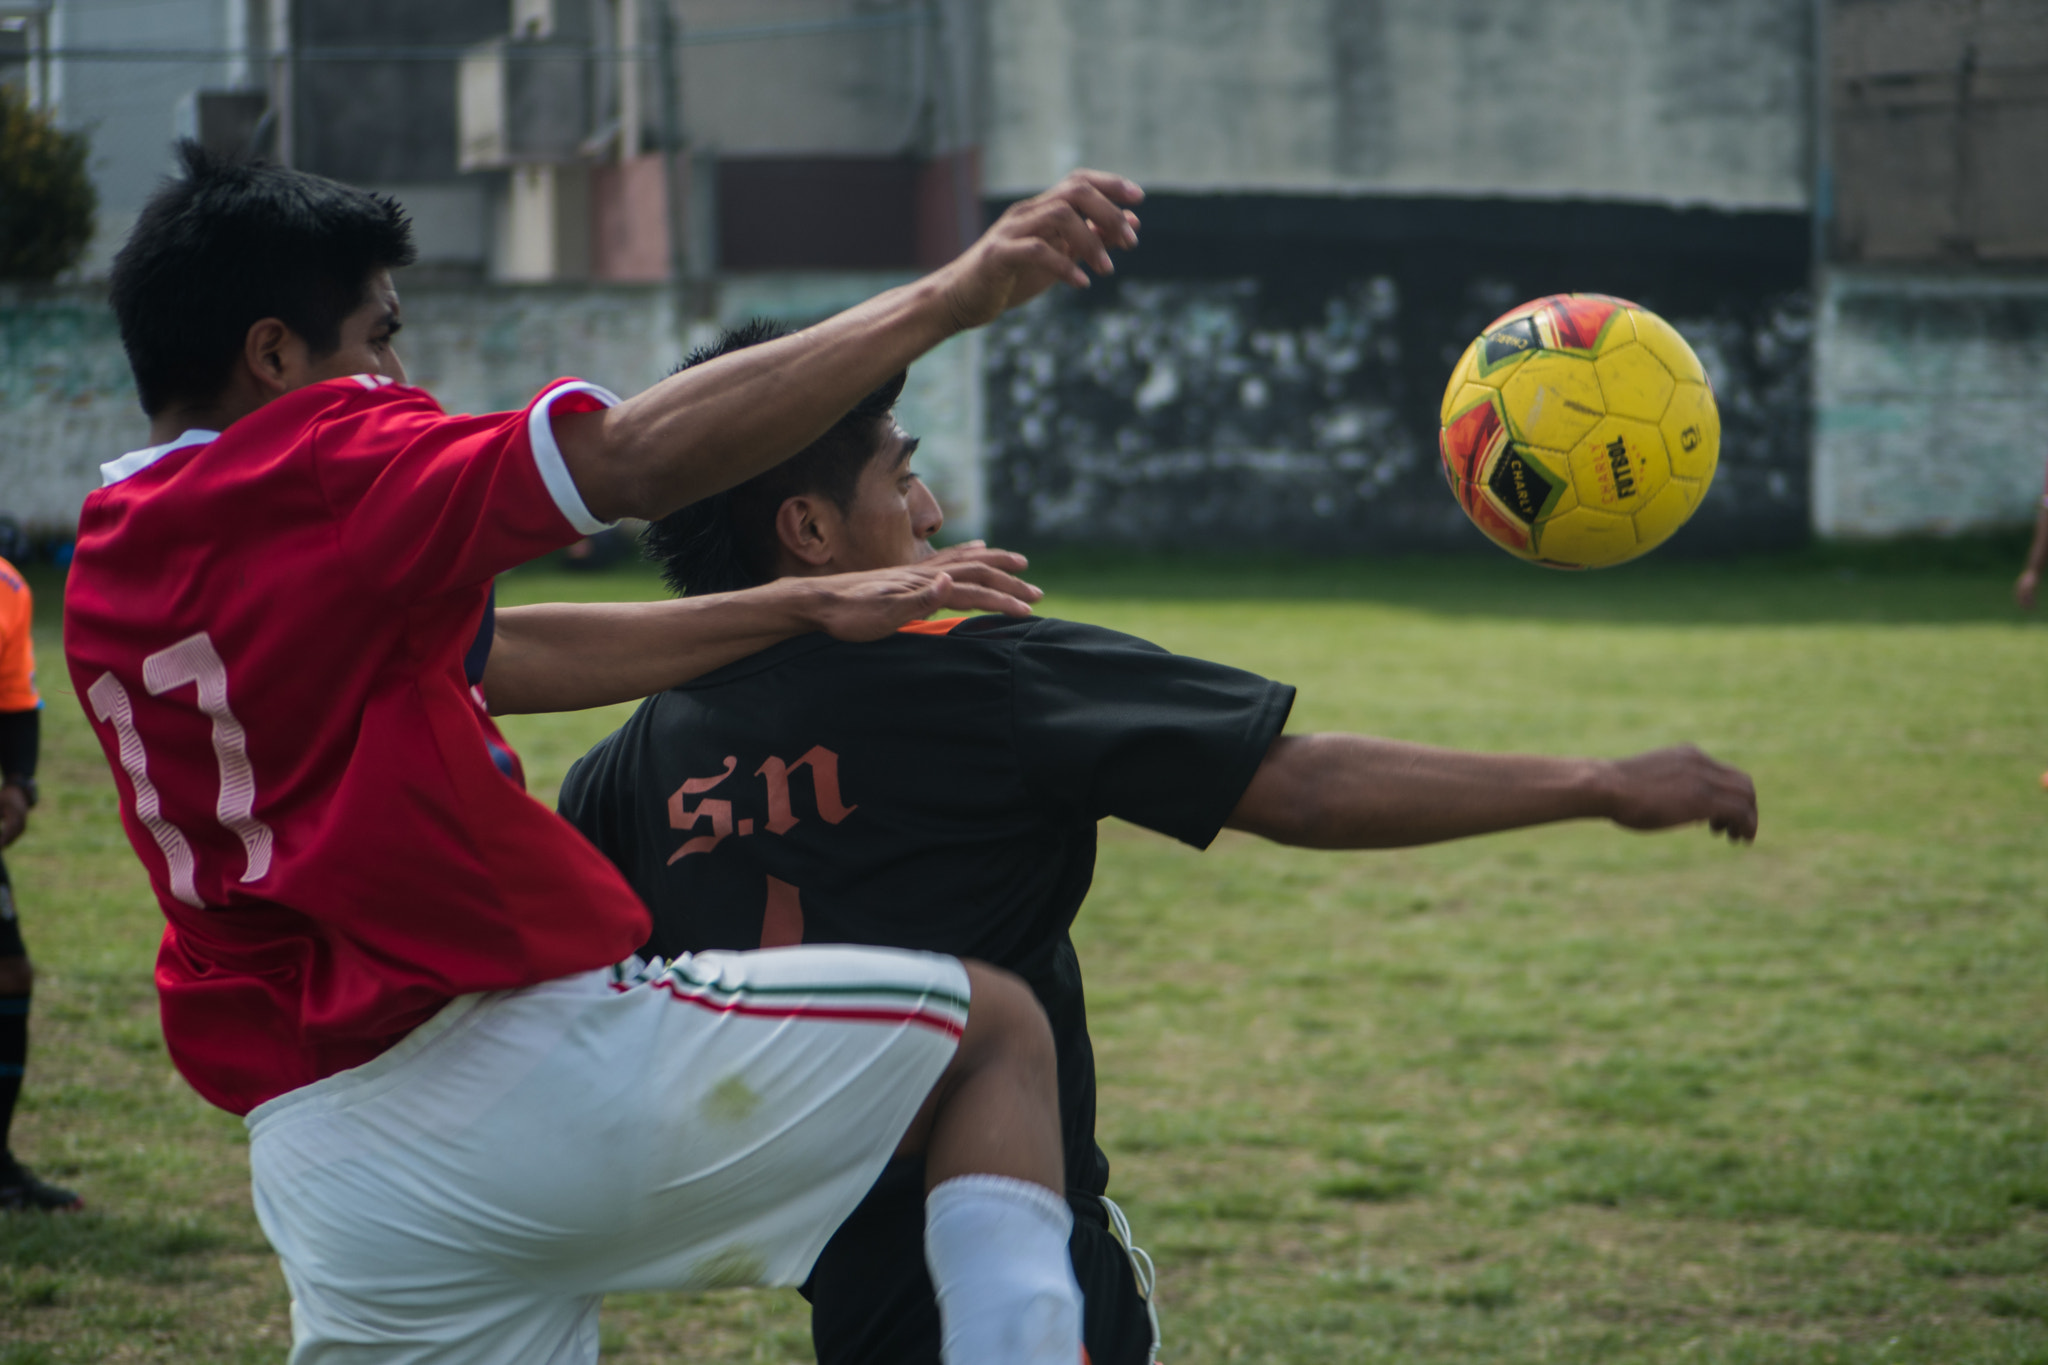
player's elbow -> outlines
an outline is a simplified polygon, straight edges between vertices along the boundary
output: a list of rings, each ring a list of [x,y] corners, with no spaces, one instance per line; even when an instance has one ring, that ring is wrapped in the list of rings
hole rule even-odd
[[[623,406],[599,412],[568,414],[555,419],[554,432],[562,457],[584,507],[596,519],[610,523],[624,517],[654,519],[675,509],[662,504],[660,475],[664,462],[656,453],[657,443],[632,411]]]
[[[1227,823],[1231,827],[1285,845],[1305,847],[1339,847],[1331,841],[1342,817],[1326,783],[1319,781],[1304,738],[1284,736],[1275,740]]]

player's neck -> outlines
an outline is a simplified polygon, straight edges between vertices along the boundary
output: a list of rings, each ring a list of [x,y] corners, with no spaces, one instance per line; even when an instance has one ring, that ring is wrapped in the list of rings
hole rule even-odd
[[[823,577],[844,571],[829,561],[822,565],[810,563],[791,554],[785,549],[778,551],[772,579]]]
[[[150,439],[152,444],[166,443],[191,430],[224,431],[235,422],[263,405],[264,398],[239,391],[239,386],[232,386],[214,401],[202,403],[171,403],[150,418]]]

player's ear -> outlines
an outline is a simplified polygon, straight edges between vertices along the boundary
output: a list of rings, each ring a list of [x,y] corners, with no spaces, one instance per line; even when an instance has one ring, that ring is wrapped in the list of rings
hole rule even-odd
[[[293,353],[294,345],[303,348],[295,333],[279,318],[263,318],[252,324],[245,336],[243,360],[258,386],[271,398],[298,386],[293,382],[296,357]]]
[[[777,540],[784,552],[801,563],[813,568],[823,568],[831,563],[836,548],[833,533],[837,524],[827,515],[832,510],[827,500],[806,495],[797,495],[785,500],[778,509],[775,522]]]

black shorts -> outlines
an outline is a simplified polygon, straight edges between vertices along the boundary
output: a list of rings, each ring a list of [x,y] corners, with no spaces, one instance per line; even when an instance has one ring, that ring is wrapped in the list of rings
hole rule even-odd
[[[0,860],[0,958],[26,956],[27,952],[21,933],[9,879],[4,860]]]
[[[813,1307],[813,1339],[819,1365],[939,1365],[940,1323],[924,1251],[924,1170],[920,1158],[893,1159],[864,1200],[839,1228],[820,1256],[802,1291]],[[1084,1298],[1084,1342],[1092,1365],[1145,1365],[1152,1341],[1149,1317],[1126,1250],[1111,1234],[1101,1200],[1083,1192],[1068,1196],[1075,1220],[1069,1249]]]

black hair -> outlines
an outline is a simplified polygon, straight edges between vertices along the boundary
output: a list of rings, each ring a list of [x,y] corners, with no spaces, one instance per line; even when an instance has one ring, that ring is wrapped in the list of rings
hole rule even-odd
[[[274,316],[305,341],[316,359],[338,348],[341,323],[364,302],[373,271],[410,264],[417,257],[407,216],[396,200],[259,160],[223,157],[185,139],[176,146],[184,174],[163,184],[145,205],[128,240],[114,260],[109,290],[143,410],[153,416],[174,402],[206,403],[220,396],[253,323]]]
[[[883,424],[902,392],[908,373],[901,370],[863,398],[820,437],[786,461],[730,489],[681,509],[649,525],[641,538],[646,555],[661,566],[664,579],[678,594],[693,595],[740,590],[773,579],[777,547],[775,517],[786,499],[802,495],[825,496],[844,513],[853,507],[862,473],[882,448]],[[725,333],[716,343],[694,350],[677,368],[676,373],[739,350],[787,335],[788,330],[769,320],[756,319]]]

